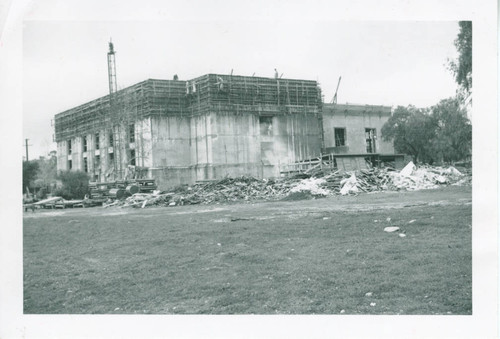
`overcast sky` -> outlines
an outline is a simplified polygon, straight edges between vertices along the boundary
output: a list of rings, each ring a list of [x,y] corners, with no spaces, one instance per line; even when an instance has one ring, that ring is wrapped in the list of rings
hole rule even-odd
[[[374,21],[252,20],[178,20],[172,21],[24,21],[23,29],[23,138],[30,138],[30,158],[38,157],[55,148],[52,137],[51,121],[57,113],[108,94],[107,59],[108,42],[111,37],[115,45],[118,88],[123,88],[149,78],[170,79],[177,73],[183,81],[208,73],[236,74],[240,75],[273,77],[275,67],[284,78],[319,80],[326,102],[331,102],[340,75],[342,79],[338,93],[338,102],[394,106],[411,104],[422,107],[434,105],[440,100],[454,95],[456,86],[447,66],[447,59],[457,56],[453,42],[458,32],[458,23],[454,21]]]

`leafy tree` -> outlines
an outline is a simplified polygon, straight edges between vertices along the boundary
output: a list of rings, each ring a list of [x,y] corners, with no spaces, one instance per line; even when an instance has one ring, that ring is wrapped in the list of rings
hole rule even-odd
[[[32,188],[35,179],[39,169],[39,165],[37,161],[33,161],[24,161],[23,164],[23,181],[22,192],[25,193],[27,187]]]
[[[394,141],[395,152],[411,155],[415,164],[420,161],[432,163],[432,144],[428,142],[433,139],[435,128],[435,124],[427,109],[419,109],[413,106],[404,107],[398,106],[391,117],[382,128],[382,138],[386,141]]]
[[[454,73],[455,80],[462,88],[466,92],[466,96],[470,95],[472,88],[472,21],[459,21],[459,27],[460,31],[454,43],[459,55],[458,60],[449,62],[450,70]]]
[[[50,188],[50,186],[55,184],[57,177],[57,158],[54,152],[50,153],[48,158],[41,157],[37,161],[39,165],[39,170],[37,174],[36,179],[37,187],[48,189]]]
[[[460,105],[459,99],[455,98],[449,98],[441,101],[436,105],[431,108],[432,113],[432,117],[436,125],[435,137],[433,138],[434,158],[447,162],[462,160],[470,156],[472,144],[472,127],[465,110]]]
[[[83,199],[88,192],[88,186],[89,178],[86,172],[80,171],[61,171],[58,176],[62,183],[62,188],[56,191],[55,195],[63,197],[65,199]]]
[[[472,127],[465,111],[460,104],[460,98],[450,98],[441,101],[430,109],[418,109],[413,106],[404,107],[398,106],[391,117],[382,128],[382,138],[386,141],[393,141],[396,152],[412,155],[414,163],[421,162],[431,163],[436,162],[452,162],[466,159],[470,156],[472,143]]]

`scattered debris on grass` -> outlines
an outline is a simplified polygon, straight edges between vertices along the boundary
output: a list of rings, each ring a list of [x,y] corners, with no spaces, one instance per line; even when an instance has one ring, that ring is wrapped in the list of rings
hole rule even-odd
[[[390,233],[395,232],[400,230],[400,228],[395,226],[389,226],[391,227],[386,227],[385,226],[384,231]]]

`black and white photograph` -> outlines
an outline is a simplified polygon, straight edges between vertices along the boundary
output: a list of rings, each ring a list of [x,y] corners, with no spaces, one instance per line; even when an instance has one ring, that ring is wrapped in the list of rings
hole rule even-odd
[[[3,175],[8,184],[1,200],[5,215],[1,257],[6,266],[1,296],[8,305],[0,309],[0,338],[229,337],[498,337],[497,112],[497,23],[484,0],[475,5],[445,1],[434,7],[409,3],[378,8],[361,3],[277,1],[238,4],[225,1],[151,1],[151,7],[128,1],[71,5],[55,0],[27,3],[13,1],[5,8],[2,66],[2,95],[16,102],[2,113],[2,130],[14,134],[5,140],[1,152],[19,162]],[[19,115],[11,127],[8,109]],[[18,69],[5,67],[13,59]]]

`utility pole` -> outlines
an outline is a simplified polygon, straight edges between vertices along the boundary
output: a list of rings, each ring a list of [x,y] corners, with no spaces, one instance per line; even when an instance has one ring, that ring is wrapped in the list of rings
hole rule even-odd
[[[29,161],[28,152],[28,146],[32,146],[33,145],[29,145],[28,142],[29,139],[25,139],[25,146],[24,144],[25,148],[26,156],[26,161]]]

